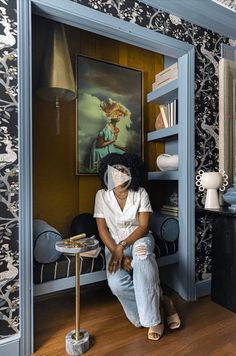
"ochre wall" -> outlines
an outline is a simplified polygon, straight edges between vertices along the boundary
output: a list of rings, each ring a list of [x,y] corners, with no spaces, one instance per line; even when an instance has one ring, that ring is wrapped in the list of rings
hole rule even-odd
[[[67,237],[69,227],[73,217],[82,212],[93,212],[95,192],[100,188],[100,182],[97,176],[86,175],[82,176],[75,175],[76,153],[76,101],[62,103],[60,113],[60,135],[56,135],[56,112],[54,104],[41,99],[35,94],[43,53],[47,43],[47,32],[51,21],[35,16],[33,20],[33,111],[33,204],[34,218],[44,219]],[[163,69],[163,56],[155,53],[75,28],[66,26],[66,33],[73,67],[75,73],[76,53],[107,61],[143,71],[144,85],[143,91],[144,101],[144,135],[143,133],[145,159],[148,164],[149,170],[156,170],[155,161],[156,154],[162,152],[162,146],[152,143],[146,144],[146,132],[154,129],[154,122],[159,109],[156,104],[146,104],[146,94],[151,91],[151,85],[154,80],[155,73]]]

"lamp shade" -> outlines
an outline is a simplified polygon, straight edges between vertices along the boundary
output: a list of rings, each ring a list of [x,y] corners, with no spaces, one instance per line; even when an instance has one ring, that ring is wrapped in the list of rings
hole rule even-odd
[[[64,24],[55,23],[52,31],[49,35],[49,41],[42,65],[38,85],[37,94],[44,99],[50,101],[55,102],[68,101],[72,100],[76,98],[76,93],[75,82],[68,47],[65,33]]]

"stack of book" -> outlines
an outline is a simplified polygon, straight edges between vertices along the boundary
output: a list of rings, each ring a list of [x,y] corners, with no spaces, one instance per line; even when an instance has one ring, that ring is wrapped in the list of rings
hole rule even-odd
[[[178,64],[177,62],[172,65],[168,67],[159,73],[155,75],[155,81],[152,85],[152,89],[153,91],[170,82],[178,78]]]
[[[161,209],[161,213],[167,215],[178,217],[178,206],[167,205],[163,205]]]
[[[155,126],[156,130],[173,126],[177,124],[178,122],[177,116],[178,110],[178,104],[177,100],[173,100],[173,101],[169,103],[166,105],[160,105],[160,112],[157,117],[156,119]]]

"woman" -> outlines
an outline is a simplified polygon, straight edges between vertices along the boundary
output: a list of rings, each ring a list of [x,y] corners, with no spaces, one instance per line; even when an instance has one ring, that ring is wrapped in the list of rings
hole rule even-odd
[[[163,333],[164,327],[160,310],[160,299],[161,293],[158,268],[153,250],[154,250],[154,239],[151,233],[148,229],[149,223],[149,218],[152,210],[147,192],[140,186],[142,179],[144,169],[142,160],[138,156],[128,153],[121,154],[109,154],[100,161],[99,174],[102,181],[103,189],[99,190],[96,195],[94,216],[96,219],[99,233],[106,247],[107,275],[108,283],[114,295],[116,295],[122,305],[128,319],[137,327],[143,326],[148,328],[148,339],[155,340],[159,340]],[[131,179],[124,183],[116,177],[112,176],[114,189],[109,190],[106,185],[107,169],[109,165],[116,169],[112,172],[122,171],[123,174],[129,174]],[[179,327],[180,323],[174,325],[172,319],[172,326]],[[171,310],[171,314],[176,314],[175,310]],[[165,303],[167,307],[169,303]]]
[[[117,127],[117,123],[124,117],[131,114],[125,106],[118,102],[111,99],[101,101],[100,107],[103,112],[108,120],[108,122],[105,126],[99,133],[97,137],[92,146],[90,157],[90,171],[92,172],[98,170],[99,161],[109,153],[123,153],[127,151],[127,147],[121,146],[116,143],[118,136],[119,132],[119,128]]]

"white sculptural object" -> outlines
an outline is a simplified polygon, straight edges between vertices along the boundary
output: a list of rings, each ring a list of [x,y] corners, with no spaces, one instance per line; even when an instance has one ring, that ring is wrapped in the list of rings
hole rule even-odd
[[[219,202],[218,189],[223,192],[228,184],[228,177],[225,173],[225,171],[221,170],[218,172],[205,172],[202,170],[200,170],[197,175],[196,178],[196,184],[199,188],[200,191],[207,190],[206,198],[205,203],[205,208],[212,209],[216,209],[220,208]]]
[[[156,163],[158,167],[159,167],[161,171],[165,171],[178,170],[178,154],[170,155],[165,153],[160,155],[159,155],[156,160]]]

